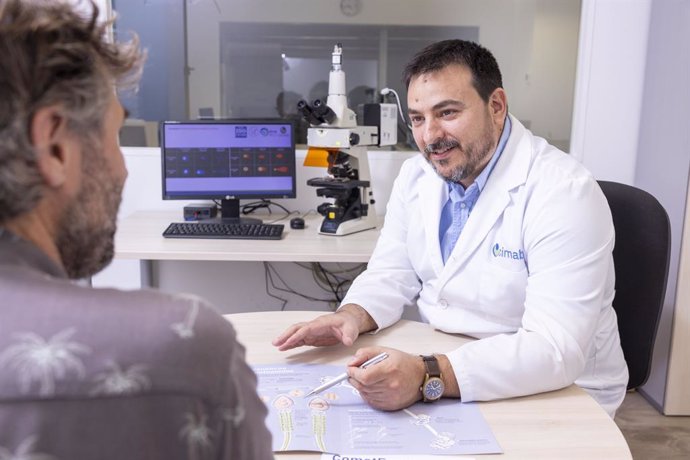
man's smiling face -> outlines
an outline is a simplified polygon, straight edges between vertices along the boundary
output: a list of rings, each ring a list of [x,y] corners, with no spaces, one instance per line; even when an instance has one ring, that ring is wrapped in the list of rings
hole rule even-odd
[[[408,90],[408,110],[416,143],[436,172],[446,180],[460,183],[467,188],[473,182],[489,161],[496,148],[503,126],[505,115],[505,94],[501,88],[496,89],[487,102],[483,100],[472,84],[472,74],[468,68],[457,63],[435,71],[418,75],[411,80]]]

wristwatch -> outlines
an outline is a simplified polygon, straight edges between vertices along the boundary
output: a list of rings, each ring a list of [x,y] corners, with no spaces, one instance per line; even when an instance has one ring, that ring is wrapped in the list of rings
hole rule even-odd
[[[440,367],[437,358],[432,355],[430,356],[421,356],[426,368],[426,374],[420,390],[422,393],[424,402],[434,402],[440,399],[444,393],[445,387],[441,377]]]

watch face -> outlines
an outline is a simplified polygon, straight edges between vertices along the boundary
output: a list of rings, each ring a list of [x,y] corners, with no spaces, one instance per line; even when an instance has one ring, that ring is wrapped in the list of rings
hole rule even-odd
[[[433,377],[428,379],[424,385],[423,392],[424,395],[427,400],[435,400],[439,399],[442,395],[444,391],[444,385],[441,379],[437,377]]]

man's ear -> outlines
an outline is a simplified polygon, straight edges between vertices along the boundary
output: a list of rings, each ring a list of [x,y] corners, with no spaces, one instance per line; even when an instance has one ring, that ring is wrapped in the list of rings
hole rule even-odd
[[[490,96],[489,102],[489,106],[491,113],[492,118],[496,121],[502,123],[505,118],[507,114],[507,97],[504,88],[496,88]]]
[[[38,167],[48,187],[59,187],[68,179],[68,164],[71,159],[68,154],[70,146],[68,132],[66,128],[67,120],[60,106],[49,106],[38,109],[30,121],[30,140],[36,152]]]

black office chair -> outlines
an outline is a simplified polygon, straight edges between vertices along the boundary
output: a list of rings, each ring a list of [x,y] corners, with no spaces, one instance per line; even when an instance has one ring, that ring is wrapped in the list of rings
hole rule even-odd
[[[621,343],[630,374],[628,389],[637,388],[646,382],[650,373],[652,356],[658,324],[664,301],[670,257],[671,232],[669,218],[663,206],[650,194],[635,187],[615,182],[599,181],[600,186],[608,201],[612,214],[616,237],[613,254],[616,280],[615,287],[616,291],[613,306],[617,314]]]

